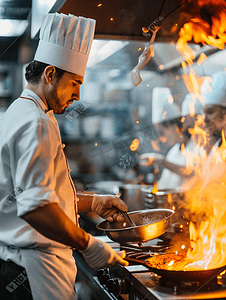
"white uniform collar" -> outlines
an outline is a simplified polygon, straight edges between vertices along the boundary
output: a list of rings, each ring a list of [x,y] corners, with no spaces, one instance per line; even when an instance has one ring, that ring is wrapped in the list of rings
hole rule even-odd
[[[29,89],[24,89],[24,90],[21,95],[21,97],[28,98],[30,98],[35,101],[40,108],[46,113],[48,110],[47,106],[45,104],[39,96],[35,93]]]

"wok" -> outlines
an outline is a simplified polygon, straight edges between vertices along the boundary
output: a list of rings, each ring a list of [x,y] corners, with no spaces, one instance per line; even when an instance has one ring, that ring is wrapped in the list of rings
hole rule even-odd
[[[139,243],[147,241],[158,237],[165,233],[168,228],[170,224],[170,219],[174,213],[174,211],[169,209],[152,209],[148,210],[143,210],[127,213],[134,222],[136,226],[131,227],[126,220],[123,222],[112,222],[104,221],[100,223],[95,226],[100,230],[105,231],[108,237],[112,240],[121,244],[130,243]]]
[[[193,281],[206,282],[217,276],[219,274],[224,270],[226,269],[226,266],[222,266],[217,268],[206,270],[189,270],[185,271],[181,270],[168,270],[156,268],[150,266],[147,261],[139,259],[131,258],[125,258],[127,261],[144,265],[146,267],[152,272],[153,272],[161,276],[171,279],[185,281]],[[160,254],[153,257],[151,258],[157,260],[159,256],[167,256],[167,254]]]

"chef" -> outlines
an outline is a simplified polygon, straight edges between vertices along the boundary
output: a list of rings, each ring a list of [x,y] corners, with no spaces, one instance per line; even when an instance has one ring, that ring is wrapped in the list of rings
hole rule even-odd
[[[70,172],[65,155],[57,122],[53,113],[61,114],[74,101],[79,101],[80,86],[83,82],[87,62],[94,34],[95,20],[69,15],[51,13],[43,16],[41,27],[39,44],[35,54],[34,61],[27,66],[25,75],[28,85],[19,98],[14,101],[7,110],[2,120],[0,128],[0,286],[1,299],[6,300],[10,299],[61,300],[69,300],[76,299],[76,293],[74,287],[76,275],[76,265],[71,253],[73,249],[79,250],[90,267],[96,269],[119,264],[124,265],[129,265],[123,258],[125,254],[121,252],[116,253],[109,245],[93,237],[79,227],[77,212],[93,211],[110,221],[122,219],[113,206],[126,211],[128,206],[116,196],[108,195],[77,195],[69,173]]]
[[[157,104],[152,106],[153,120],[155,124],[165,121],[171,121],[172,126],[168,126],[168,133],[167,138],[174,139],[175,143],[169,150],[166,155],[166,156],[160,153],[145,153],[140,156],[140,165],[156,165],[161,166],[164,168],[158,181],[157,186],[159,190],[170,189],[178,189],[191,175],[193,171],[193,168],[186,168],[187,163],[186,154],[188,150],[191,155],[194,151],[196,143],[191,137],[188,129],[194,127],[195,118],[190,117],[190,109],[196,114],[194,115],[203,114],[201,102],[197,99],[194,94],[187,94],[182,104],[181,113],[173,102],[169,104],[168,98],[172,98],[171,92],[168,88],[164,88],[167,96],[164,97],[163,93],[160,94],[153,90],[153,96],[152,100]],[[178,132],[181,132],[181,137],[179,141],[177,137],[179,135],[172,132],[172,128],[177,126]],[[184,122],[181,124],[181,118],[184,117]],[[177,122],[179,117],[179,123]]]
[[[225,136],[226,130],[226,71],[220,71],[215,73],[210,77],[206,78],[201,88],[201,95],[203,100],[202,104],[205,117],[204,121],[206,125],[207,131],[210,135],[210,141],[212,145],[208,146],[211,150],[209,155],[212,156],[213,149],[217,149],[222,143],[222,129]]]

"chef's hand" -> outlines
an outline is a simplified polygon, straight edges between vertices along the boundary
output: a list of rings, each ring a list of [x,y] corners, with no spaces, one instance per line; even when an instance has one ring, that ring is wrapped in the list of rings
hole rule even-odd
[[[95,238],[91,235],[89,234],[90,237],[87,248],[81,252],[84,258],[90,267],[94,269],[107,268],[105,267],[120,265],[126,266],[130,264],[122,258],[126,257],[125,251],[121,251],[117,252],[110,247],[107,243],[103,242],[100,240]]]
[[[165,157],[164,155],[157,153],[147,153],[140,155],[139,159],[140,159],[139,163],[141,164],[139,165],[145,166],[149,166],[155,164],[155,163],[160,164],[164,161]]]
[[[119,197],[112,195],[101,195],[95,194],[92,201],[91,210],[96,213],[103,218],[108,220],[110,222],[116,221],[123,222],[124,218],[121,214],[115,207],[116,207],[123,211],[127,211],[128,209],[126,204]]]

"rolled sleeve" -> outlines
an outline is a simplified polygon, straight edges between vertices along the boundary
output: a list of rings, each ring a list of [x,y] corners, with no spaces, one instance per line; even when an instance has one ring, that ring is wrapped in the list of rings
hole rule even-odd
[[[20,194],[16,196],[17,208],[17,214],[19,217],[33,210],[50,203],[58,203],[59,200],[55,193],[56,180],[54,174],[57,161],[57,158],[60,146],[58,135],[53,123],[47,116],[45,119],[41,118],[39,120],[27,122],[23,127],[16,140],[10,145],[11,157],[13,161],[11,165],[14,169],[14,174],[13,178],[15,187],[20,189]]]
[[[58,203],[59,201],[58,197],[56,196],[55,192],[48,188],[45,189],[41,187],[34,187],[27,190],[26,190],[19,195],[17,197],[17,216],[21,217],[22,216],[27,213],[40,207],[50,203]]]

